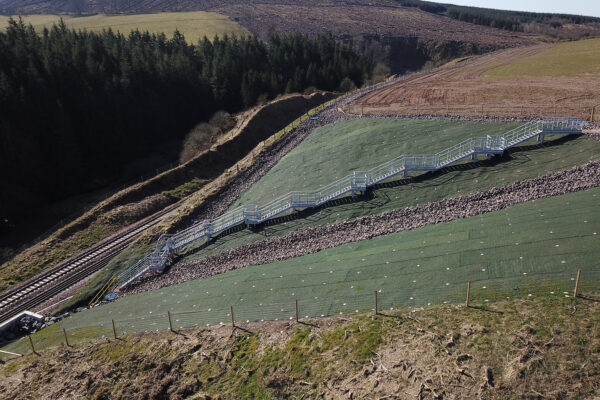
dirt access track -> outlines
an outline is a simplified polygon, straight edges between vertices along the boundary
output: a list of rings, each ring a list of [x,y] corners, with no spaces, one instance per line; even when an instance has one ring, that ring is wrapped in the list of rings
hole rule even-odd
[[[502,50],[427,73],[416,74],[395,84],[370,93],[350,105],[346,111],[355,114],[384,115],[432,115],[532,117],[539,116],[568,116],[590,118],[590,109],[600,103],[600,74],[596,72],[597,67],[590,62],[590,72],[574,73],[570,65],[569,51],[565,51],[565,46],[573,46],[569,43],[546,44]],[[564,65],[544,64],[545,59],[554,60],[560,59]],[[596,46],[594,39],[589,41],[593,46],[587,44],[585,51]]]

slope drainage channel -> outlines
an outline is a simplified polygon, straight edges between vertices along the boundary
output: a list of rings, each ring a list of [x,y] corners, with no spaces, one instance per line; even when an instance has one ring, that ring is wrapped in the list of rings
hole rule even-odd
[[[412,171],[425,172],[436,171],[462,160],[471,157],[475,160],[479,154],[490,156],[497,154],[502,154],[508,149],[536,137],[542,143],[546,134],[582,135],[583,120],[571,118],[543,118],[531,121],[501,135],[492,135],[467,139],[453,146],[434,154],[402,155],[366,171],[356,171],[316,190],[306,191],[293,191],[263,206],[252,204],[239,207],[212,220],[205,220],[175,234],[162,235],[158,240],[154,251],[118,276],[117,280],[119,289],[124,288],[145,274],[163,270],[171,253],[200,239],[210,240],[212,236],[216,235],[240,224],[251,226],[263,223],[285,212],[317,207],[334,199],[347,195],[364,194],[367,188],[401,174],[404,179]]]

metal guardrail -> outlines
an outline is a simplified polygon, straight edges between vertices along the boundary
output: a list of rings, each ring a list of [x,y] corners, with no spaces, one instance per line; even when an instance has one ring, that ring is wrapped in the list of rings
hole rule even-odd
[[[120,288],[124,288],[146,273],[163,270],[172,252],[198,240],[209,240],[213,236],[241,224],[249,226],[260,224],[290,210],[313,208],[332,200],[349,194],[364,193],[367,188],[400,174],[404,177],[411,171],[435,171],[469,157],[476,158],[478,154],[492,155],[501,154],[506,150],[523,142],[536,137],[543,142],[545,134],[582,134],[583,120],[571,118],[544,118],[531,121],[503,134],[484,137],[474,137],[463,141],[451,147],[434,154],[402,155],[366,171],[356,171],[346,176],[316,190],[302,191],[293,191],[262,206],[254,204],[244,205],[220,216],[213,220],[205,220],[173,235],[163,235],[158,239],[155,251],[118,276],[117,280]]]

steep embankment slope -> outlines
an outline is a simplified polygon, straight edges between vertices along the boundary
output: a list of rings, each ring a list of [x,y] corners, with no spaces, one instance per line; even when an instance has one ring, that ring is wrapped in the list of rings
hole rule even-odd
[[[331,94],[318,93],[311,96],[286,96],[262,107],[258,107],[238,117],[238,125],[231,131],[218,138],[212,148],[203,152],[184,164],[159,174],[152,178],[118,192],[40,242],[25,250],[3,265],[0,271],[0,290],[5,290],[105,238],[135,222],[179,201],[209,183],[237,161],[245,156],[255,145],[279,130],[311,108],[331,98]]]
[[[294,217],[282,218],[266,225],[255,231],[243,230],[215,239],[207,246],[200,242],[181,251],[183,264],[269,237],[280,236],[302,229],[347,221],[357,217],[376,214],[483,191],[579,165],[600,158],[600,143],[586,137],[575,138],[554,138],[541,145],[534,141],[514,148],[503,157],[460,164],[433,174],[426,174],[403,181],[399,178],[389,183],[380,185],[363,197],[338,201],[315,210],[309,210]],[[284,157],[256,183],[242,193],[235,204],[263,204],[294,189],[314,189],[354,170],[360,170],[379,164],[403,153],[426,153],[452,145],[467,137],[499,133],[516,125],[511,124],[410,120],[365,120],[340,122],[317,129]]]
[[[353,312],[372,307],[374,290],[379,291],[379,304],[382,309],[423,306],[447,301],[461,302],[467,280],[473,280],[473,299],[482,302],[510,298],[539,298],[563,296],[562,292],[572,290],[578,267],[584,270],[581,288],[585,293],[597,293],[600,273],[595,260],[600,244],[600,216],[596,213],[600,189],[596,188],[518,203],[519,192],[505,193],[504,204],[498,194],[487,193],[468,200],[445,202],[442,207],[420,207],[324,228],[308,234],[305,240],[299,234],[258,244],[255,248],[244,249],[249,260],[280,256],[283,261],[243,268],[241,250],[182,267],[132,288],[133,292],[160,289],[126,296],[108,304],[78,313],[60,323],[71,332],[84,328],[96,332],[92,337],[110,333],[112,318],[121,332],[140,332],[168,328],[167,309],[171,311],[174,327],[214,325],[230,320],[229,305],[233,306],[238,321],[289,319],[294,318],[294,301],[298,300],[300,315],[311,317]],[[542,193],[544,189],[528,183],[523,191],[530,196]],[[302,254],[293,252],[297,249],[305,249],[314,254],[287,259]],[[24,340],[13,348],[23,352],[29,343]],[[595,167],[596,186],[600,183],[600,166]],[[572,175],[557,183],[569,187]],[[207,277],[172,286],[176,282],[199,277]],[[62,340],[59,334],[53,340]]]
[[[484,286],[492,273],[500,274],[500,281],[508,286],[521,277],[519,272],[524,265],[539,268],[551,258],[546,251],[543,255],[536,254],[536,247],[547,241],[560,240],[556,226],[563,219],[568,232],[565,237],[573,240],[568,243],[553,243],[556,248],[561,247],[560,252],[554,255],[563,257],[548,263],[548,274],[573,273],[572,262],[587,269],[590,279],[598,283],[598,278],[591,254],[600,250],[599,231],[592,214],[598,195],[593,189],[586,193],[592,193],[591,197],[574,197],[574,204],[561,194],[600,186],[600,163],[596,162],[569,170],[479,193],[368,217],[363,217],[321,227],[306,228],[239,246],[193,261],[178,263],[167,273],[129,288],[134,293],[169,286],[175,283],[211,276],[242,267],[278,262],[275,270],[291,264],[293,269],[302,265],[316,264],[325,269],[336,264],[333,260],[341,262],[352,249],[373,246],[374,261],[363,258],[356,264],[386,270],[380,258],[391,247],[403,249],[402,241],[409,240],[408,255],[387,255],[386,265],[398,257],[407,257],[419,267],[428,264],[431,258],[440,255],[438,267],[446,263],[446,270],[470,266],[475,268],[470,278],[484,280]],[[419,277],[420,272],[437,272],[436,268],[426,271],[416,267],[415,271],[410,272],[405,279],[418,279],[424,286],[419,289],[447,292],[449,282]],[[468,229],[468,234],[461,236],[462,223],[444,224],[462,218],[470,218],[465,226],[477,226],[479,231]],[[520,204],[524,205],[506,211],[507,222],[495,220],[499,215],[498,210]],[[485,224],[494,224],[503,237],[499,239],[483,228]],[[545,212],[539,204],[547,205],[548,201],[538,199],[557,196],[556,203]],[[417,237],[395,234],[427,226]],[[411,298],[421,302],[432,300],[410,291]],[[560,214],[553,221],[544,217],[547,212]],[[540,206],[538,217],[533,214],[532,207]],[[525,253],[535,254],[533,258],[523,261]],[[445,238],[448,244],[444,258],[442,253]],[[581,207],[581,215],[576,211],[560,210]],[[320,255],[297,259],[293,258],[315,253]],[[513,264],[502,260],[518,260],[516,270]],[[493,237],[485,242],[473,238]],[[424,249],[439,245],[432,253]],[[536,221],[544,220],[544,224],[532,224]],[[482,215],[479,221],[472,217]],[[363,254],[358,252],[355,261]],[[524,228],[523,223],[533,225]],[[537,232],[546,228],[549,232]],[[376,250],[381,245],[385,250]],[[459,236],[453,236],[456,229]],[[441,267],[437,271],[445,272]]]

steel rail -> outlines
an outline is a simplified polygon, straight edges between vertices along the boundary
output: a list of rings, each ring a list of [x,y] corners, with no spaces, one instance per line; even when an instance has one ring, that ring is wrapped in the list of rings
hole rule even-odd
[[[32,308],[46,301],[96,272],[103,267],[134,240],[150,227],[158,223],[163,216],[178,206],[181,200],[131,225],[91,247],[48,269],[0,295],[0,324],[21,312]]]
[[[142,226],[139,233],[122,241],[122,246],[118,247],[120,251],[135,239],[144,230],[153,225],[152,221],[158,222],[161,217],[180,205],[186,199],[183,199],[160,211],[135,223],[114,235],[38,274],[12,287],[0,295],[0,323],[10,318],[17,313],[40,304],[93,273],[108,263],[113,256],[118,253],[107,252],[106,245],[110,248],[111,244]],[[393,80],[375,85],[351,94],[338,103],[342,104],[351,99],[394,84],[397,80]],[[158,253],[162,257],[168,257],[168,252],[163,251]],[[193,232],[197,228],[197,224],[190,228]],[[330,105],[324,109],[330,109],[334,105]],[[196,239],[201,238],[196,235]],[[101,256],[99,260],[95,258]]]

